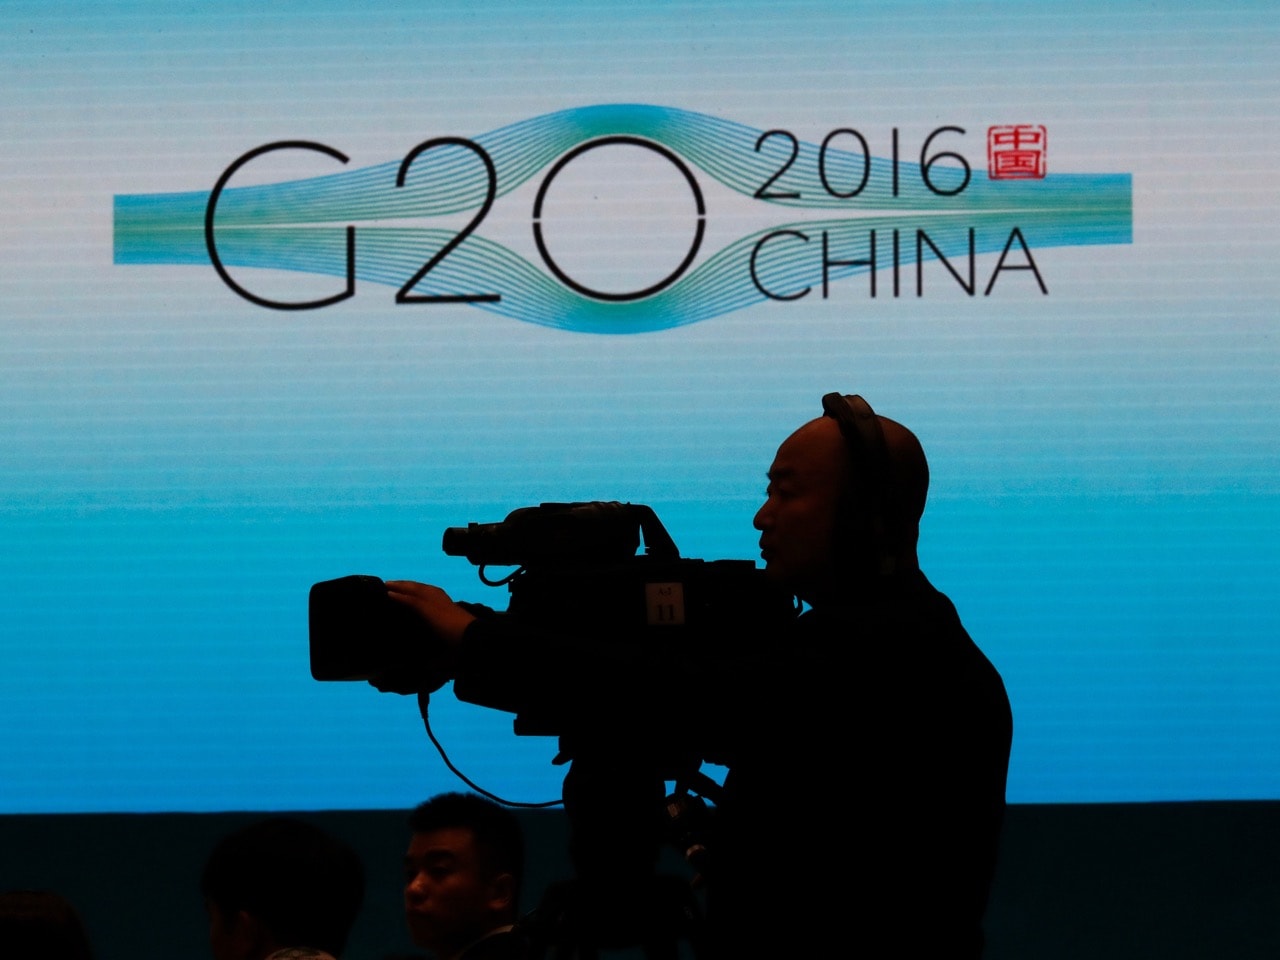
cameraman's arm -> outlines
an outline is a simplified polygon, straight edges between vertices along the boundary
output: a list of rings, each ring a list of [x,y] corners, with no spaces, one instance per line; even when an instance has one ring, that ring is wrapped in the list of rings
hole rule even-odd
[[[413,610],[434,642],[434,651],[430,657],[432,682],[424,688],[432,691],[450,679],[455,681],[455,694],[461,699],[517,713],[530,701],[531,691],[554,701],[565,700],[577,689],[573,681],[586,658],[560,638],[520,624],[478,605],[454,603],[441,588],[411,581],[387,581],[388,596]],[[379,689],[405,692],[400,685],[374,683]],[[471,610],[482,613],[479,618]]]
[[[506,615],[476,616],[437,587],[410,581],[387,581],[388,596],[413,610],[436,643],[430,658],[433,683],[420,689],[434,690],[448,680],[455,680],[454,694],[462,700],[516,713],[532,708],[554,711],[557,716],[588,718],[597,725],[608,726],[607,718],[630,717],[628,722],[657,730],[660,725],[678,723],[684,739],[716,745],[715,753],[723,752],[722,741],[735,738],[748,719],[763,714],[758,705],[765,686],[739,679],[740,659],[709,656],[678,643],[603,642],[601,637],[536,627]],[[378,688],[405,692],[400,686],[375,683]],[[750,710],[732,709],[740,699],[749,703]]]

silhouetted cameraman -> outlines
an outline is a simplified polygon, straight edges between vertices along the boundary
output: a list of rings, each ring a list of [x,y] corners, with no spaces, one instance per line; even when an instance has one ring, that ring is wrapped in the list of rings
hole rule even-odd
[[[511,681],[557,674],[557,664],[589,664],[592,690],[581,697],[606,712],[651,702],[655,717],[676,711],[701,757],[729,766],[706,867],[713,934],[722,956],[824,956],[835,944],[877,956],[968,958],[982,953],[981,925],[996,858],[1012,729],[1008,700],[999,675],[967,635],[951,603],[920,573],[915,546],[928,488],[928,465],[917,438],[899,423],[876,415],[861,397],[824,396],[823,416],[804,425],[783,442],[769,471],[768,497],[754,519],[768,576],[801,597],[811,608],[783,630],[742,639],[737,656],[664,660],[660,663],[618,662],[608,647],[548,637],[531,644],[528,630],[503,618],[476,618],[435,587],[404,581],[388,583],[392,597],[412,607],[447,646],[445,671],[465,685],[469,678],[504,673]]]

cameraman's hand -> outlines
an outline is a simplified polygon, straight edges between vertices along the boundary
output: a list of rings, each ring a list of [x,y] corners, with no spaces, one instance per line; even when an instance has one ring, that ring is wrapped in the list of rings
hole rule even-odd
[[[422,624],[422,642],[393,667],[369,679],[370,684],[380,691],[404,694],[431,693],[453,678],[457,647],[467,626],[475,617],[467,611],[453,603],[445,592],[431,585],[408,581],[390,581],[385,584],[388,597],[403,607],[410,618],[416,617]]]
[[[410,581],[387,581],[386,585],[389,598],[411,608],[419,615],[434,635],[451,647],[458,646],[468,625],[476,619],[474,615],[453,602],[445,592],[436,586]]]

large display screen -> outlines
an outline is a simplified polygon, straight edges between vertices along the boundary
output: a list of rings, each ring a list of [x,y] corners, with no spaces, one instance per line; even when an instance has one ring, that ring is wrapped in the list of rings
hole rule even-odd
[[[309,678],[306,601],[311,583],[354,572],[440,583],[455,597],[504,606],[507,598],[439,548],[442,530],[543,501],[616,500],[652,504],[686,557],[757,557],[753,520],[776,445],[834,390],[858,394],[920,435],[934,477],[920,545],[922,565],[1004,677],[1016,718],[1008,797],[1014,803],[1280,798],[1280,321],[1280,190],[1280,21],[1271,3],[537,3],[237,3],[6,3],[0,115],[0,811],[46,812],[403,807],[456,784],[426,741],[413,700]],[[508,715],[456,702],[446,689],[433,699],[433,724],[457,763],[483,785],[520,800],[555,796],[554,741],[513,737]],[[856,731],[831,730],[831,763],[856,746]]]

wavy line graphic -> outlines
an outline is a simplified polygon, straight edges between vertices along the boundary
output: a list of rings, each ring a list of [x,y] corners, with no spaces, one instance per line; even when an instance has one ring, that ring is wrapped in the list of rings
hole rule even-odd
[[[824,160],[829,183],[857,183],[866,174],[865,188],[848,200],[830,196],[820,178],[817,145],[800,142],[795,158],[771,190],[800,196],[762,201],[771,207],[841,211],[828,219],[789,220],[745,236],[708,255],[668,287],[639,301],[612,302],[581,295],[507,247],[474,233],[447,255],[413,290],[420,295],[501,290],[501,301],[474,305],[522,321],[590,333],[633,333],[671,328],[739,310],[768,299],[761,287],[778,297],[818,296],[821,285],[852,276],[898,267],[906,285],[913,288],[929,259],[946,261],[929,272],[929,283],[968,283],[971,255],[1007,251],[1010,265],[1026,265],[1029,251],[1047,247],[1132,243],[1132,188],[1129,174],[1051,174],[1040,180],[990,180],[977,173],[954,196],[942,196],[926,187],[915,165],[828,148]],[[408,172],[403,187],[395,187],[402,160],[300,180],[224,189],[218,201],[216,219],[217,248],[223,264],[346,277],[345,225],[356,221],[355,270],[356,280],[402,287],[429,255],[456,237],[456,230],[393,223],[479,210],[490,184],[474,151],[448,146],[435,150],[429,177]],[[791,147],[773,136],[755,149],[763,131],[707,115],[651,105],[602,105],[570,109],[529,119],[473,138],[494,161],[497,197],[510,193],[578,145],[607,136],[629,136],[660,144],[737,194],[749,197],[785,164]],[[117,264],[210,264],[203,226],[209,191],[168,194],[117,195],[114,199],[114,259]],[[955,190],[963,184],[964,170],[935,165],[930,180],[939,191]],[[1025,244],[1010,250],[1015,228]],[[823,243],[832,262],[824,268]]]

